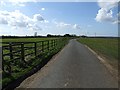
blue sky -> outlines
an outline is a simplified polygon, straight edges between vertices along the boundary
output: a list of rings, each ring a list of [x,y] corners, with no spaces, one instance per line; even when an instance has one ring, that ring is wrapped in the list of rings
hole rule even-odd
[[[116,3],[114,2],[109,4],[109,2],[107,2],[107,7],[106,5],[105,7],[106,3],[96,2],[7,2],[1,1],[0,6],[0,35],[17,35],[21,36],[26,35],[34,35],[34,32],[37,32],[39,36],[40,35],[55,34],[59,34],[63,35],[67,33],[70,34],[83,35],[94,36],[95,34],[99,36],[117,36],[118,34],[118,25],[119,21],[117,16],[120,16],[120,14],[117,10],[118,7]]]

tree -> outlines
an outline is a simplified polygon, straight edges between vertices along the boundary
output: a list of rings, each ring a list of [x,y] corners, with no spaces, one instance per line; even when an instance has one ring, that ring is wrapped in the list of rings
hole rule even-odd
[[[47,34],[47,37],[52,37],[52,35],[51,34]]]
[[[65,34],[64,37],[71,37],[71,35],[69,34]]]

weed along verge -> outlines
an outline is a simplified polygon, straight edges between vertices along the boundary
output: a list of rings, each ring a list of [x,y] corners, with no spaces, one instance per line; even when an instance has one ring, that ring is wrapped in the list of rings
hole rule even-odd
[[[39,70],[50,60],[50,58],[58,52],[66,45],[69,39],[70,38],[61,38],[59,39],[55,39],[42,41],[32,42],[13,42],[7,43],[9,42],[3,42],[2,49],[2,89],[6,89],[10,88],[13,89],[19,85],[24,79],[33,74]]]

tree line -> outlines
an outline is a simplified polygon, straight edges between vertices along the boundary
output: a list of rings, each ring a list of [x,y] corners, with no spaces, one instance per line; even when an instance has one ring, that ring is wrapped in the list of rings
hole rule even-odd
[[[78,37],[78,36],[74,34],[70,34],[58,35],[47,34],[46,36],[39,36],[41,35],[33,36],[26,36],[28,35],[24,36],[9,36],[11,35],[7,36],[1,36],[0,38],[41,38],[54,37]]]

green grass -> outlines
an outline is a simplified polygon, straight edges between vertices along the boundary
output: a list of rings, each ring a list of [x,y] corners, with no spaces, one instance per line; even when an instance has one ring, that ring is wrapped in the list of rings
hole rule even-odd
[[[9,38],[5,38],[1,40],[3,41],[1,42],[33,42],[46,40],[55,39],[57,38],[11,38],[7,39]]]
[[[116,63],[117,65],[118,55],[118,39],[116,38],[80,38],[78,41],[86,45],[92,49],[100,55],[105,57],[109,62],[110,64],[116,67],[117,67]]]
[[[0,46],[4,46],[9,44],[4,44],[4,41],[5,42],[9,43],[10,42],[32,42],[43,41],[48,40],[57,39],[59,38],[4,38],[1,40],[0,41]],[[2,41],[3,43],[1,44]]]

